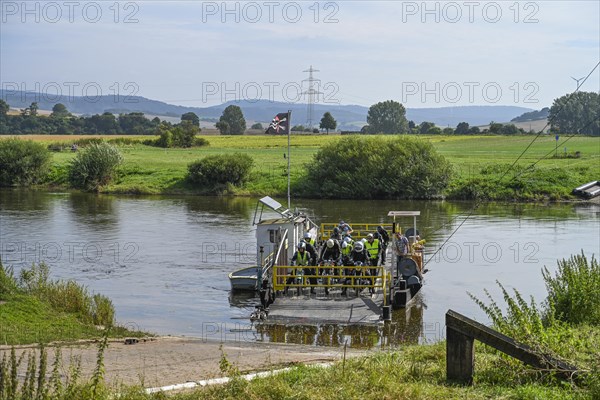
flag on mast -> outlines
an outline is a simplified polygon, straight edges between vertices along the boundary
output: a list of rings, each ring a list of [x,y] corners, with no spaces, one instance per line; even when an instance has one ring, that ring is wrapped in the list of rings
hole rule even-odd
[[[290,111],[285,113],[280,113],[276,115],[270,124],[265,133],[268,134],[289,134],[291,128],[289,124],[290,122]]]

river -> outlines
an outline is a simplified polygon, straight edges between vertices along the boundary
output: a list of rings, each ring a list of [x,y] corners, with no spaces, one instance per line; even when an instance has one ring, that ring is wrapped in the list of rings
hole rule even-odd
[[[429,271],[420,298],[410,310],[394,312],[394,328],[360,328],[329,326],[307,327],[276,326],[255,328],[248,319],[256,299],[251,296],[231,296],[227,273],[255,262],[255,242],[253,220],[257,199],[183,196],[177,197],[140,197],[16,190],[0,190],[0,255],[4,264],[18,270],[36,261],[50,265],[52,278],[71,278],[112,299],[120,324],[160,334],[182,335],[221,340],[266,340],[328,345],[337,345],[348,337],[356,347],[388,342],[434,342],[444,337],[444,313],[450,308],[488,324],[487,317],[469,297],[468,291],[483,300],[485,288],[500,302],[501,298],[496,279],[508,289],[516,288],[526,297],[532,296],[539,302],[544,299],[545,289],[541,274],[542,267],[556,270],[557,260],[584,251],[588,257],[598,255],[600,239],[600,206],[592,204],[484,204],[473,210],[473,203],[437,201],[366,201],[294,200],[293,204],[317,222],[379,223],[388,221],[386,216],[389,210],[420,210],[418,225],[422,237],[427,240],[425,257]],[[460,227],[442,248],[434,254],[462,222]]]

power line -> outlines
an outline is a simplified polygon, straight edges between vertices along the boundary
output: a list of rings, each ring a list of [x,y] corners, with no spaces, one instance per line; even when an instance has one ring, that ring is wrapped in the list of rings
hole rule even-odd
[[[592,69],[586,77],[579,80],[576,90],[568,95],[568,97],[565,102],[550,119],[549,118],[546,124],[536,135],[533,139],[510,166],[506,170],[501,177],[497,179],[497,182],[501,181],[516,164],[527,151],[540,136],[543,132],[560,113],[572,98],[575,93],[579,91],[580,88],[600,65],[599,61]],[[442,244],[438,248],[424,264],[427,265],[433,258],[462,226],[473,214],[475,210],[480,204],[482,200],[478,198],[475,203],[463,221],[456,227]],[[593,122],[598,117],[596,117],[582,128],[579,130],[583,129]],[[458,217],[454,217],[451,221],[455,220]],[[433,232],[440,230],[440,227]],[[448,224],[446,223],[442,225],[442,227]],[[570,139],[570,138],[564,141],[570,140]],[[540,161],[539,159],[536,163]]]

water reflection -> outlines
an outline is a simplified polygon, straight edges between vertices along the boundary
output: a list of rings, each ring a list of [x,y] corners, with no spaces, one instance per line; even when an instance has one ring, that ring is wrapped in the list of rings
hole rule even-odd
[[[368,349],[379,346],[397,347],[408,344],[417,344],[434,338],[426,338],[424,334],[424,324],[423,319],[425,306],[421,298],[417,297],[407,308],[392,311],[392,322],[369,325],[351,325],[324,323],[316,324],[296,324],[272,323],[267,320],[258,324],[256,329],[262,340],[272,342],[337,347],[346,345],[351,348]],[[435,325],[430,328],[429,336],[438,333],[439,326]]]
[[[2,188],[0,191],[0,211],[3,212],[16,211],[20,212],[35,211],[46,211],[51,207],[52,201],[57,197],[54,195],[49,193],[39,192],[23,189],[16,189]]]
[[[114,204],[115,196],[80,193],[71,193],[68,197],[71,208],[75,215],[84,219],[101,215],[107,215],[116,218]]]
[[[340,347],[346,345],[352,348],[368,349],[380,344],[381,326],[377,325],[351,325],[329,324],[281,324],[264,322],[257,325],[256,329],[261,340],[266,341],[280,343],[312,345]]]
[[[233,216],[240,220],[248,221],[251,217],[251,212],[256,204],[256,200],[244,197],[214,197],[192,196],[187,196],[177,200],[181,201],[185,204],[187,211],[191,214],[203,214],[208,213],[216,216],[229,218]]]
[[[242,308],[249,308],[253,309],[255,306],[260,305],[260,299],[258,295],[253,292],[235,291],[229,291],[229,303],[231,307]]]

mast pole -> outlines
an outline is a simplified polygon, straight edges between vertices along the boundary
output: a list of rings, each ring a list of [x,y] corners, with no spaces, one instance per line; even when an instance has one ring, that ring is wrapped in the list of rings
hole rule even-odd
[[[287,168],[288,176],[288,185],[287,189],[288,201],[288,210],[291,210],[291,194],[290,187],[291,183],[290,172],[291,163],[290,158],[290,150],[291,144],[290,146],[291,128],[291,115],[292,111],[288,110],[288,148],[287,160],[288,164]]]

